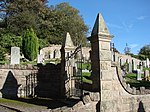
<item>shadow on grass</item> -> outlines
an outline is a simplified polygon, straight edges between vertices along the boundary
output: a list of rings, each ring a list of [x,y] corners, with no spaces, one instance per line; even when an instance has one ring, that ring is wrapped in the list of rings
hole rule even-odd
[[[15,100],[23,102],[30,104],[32,104],[40,106],[45,106],[49,109],[53,109],[63,107],[63,106],[70,107],[74,106],[75,104],[79,102],[79,100],[77,99],[69,99],[59,100],[55,100],[48,98],[19,98]]]
[[[148,81],[141,80],[141,81],[134,80],[133,82],[133,80],[131,81],[132,80],[126,82],[129,83],[131,87],[140,88],[141,87],[145,87],[146,89],[150,89],[150,82]]]

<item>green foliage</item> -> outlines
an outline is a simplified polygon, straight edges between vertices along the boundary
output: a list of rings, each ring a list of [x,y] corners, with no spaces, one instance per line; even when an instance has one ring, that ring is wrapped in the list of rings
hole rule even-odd
[[[129,83],[131,87],[136,87],[138,89],[141,87],[149,88],[150,86],[150,82],[149,81],[141,80],[140,81],[136,80],[136,76],[137,78],[136,74],[127,74],[125,78],[126,79],[126,83]],[[141,77],[144,78],[144,76],[142,73]]]
[[[0,42],[0,46],[7,49],[7,50],[11,50],[9,49],[14,46],[19,47],[23,46],[22,45],[22,40],[21,36],[17,36],[13,34],[5,33],[7,34],[1,34]]]
[[[5,49],[0,46],[0,61],[4,61],[5,59]]]
[[[0,23],[0,33],[4,31],[6,31],[13,34],[18,36],[22,35],[25,30],[31,28],[35,31],[40,40],[40,48],[42,48],[49,45],[50,44],[61,44],[63,40],[63,39],[66,35],[66,32],[69,32],[75,45],[82,43],[83,47],[87,44],[86,37],[88,29],[87,24],[86,26],[81,15],[79,14],[80,12],[76,9],[71,6],[67,3],[61,3],[55,6],[50,6],[49,8],[46,4],[46,0],[42,2],[39,0],[14,0],[10,2],[10,1],[3,0],[1,1],[0,2],[0,9],[4,9],[4,10],[0,12],[0,18],[1,16]]]
[[[22,38],[19,36],[14,35],[9,33],[3,33],[5,34],[1,34],[0,37],[0,50],[1,48],[0,53],[0,58],[1,62],[3,60],[5,60],[5,54],[10,54],[10,51],[11,47],[17,46],[15,47],[21,47],[22,45]]]
[[[48,47],[49,45],[48,41],[47,41],[44,39],[39,39],[39,49],[41,49],[45,47]]]
[[[150,60],[150,44],[148,45],[146,45],[141,48],[138,55],[140,57],[138,58],[142,60],[146,60],[146,58],[149,58]]]
[[[143,68],[143,71],[148,70],[150,71],[150,68]]]
[[[82,70],[88,69],[86,70],[91,70],[91,63],[82,63]],[[77,66],[80,70],[81,66],[81,63],[77,63]]]
[[[90,79],[91,73],[87,72],[83,72],[82,74],[83,82],[86,83],[92,84],[92,80]]]
[[[38,41],[38,39],[35,33],[32,28],[28,29],[27,29],[24,34],[23,36],[23,40],[22,47],[23,53],[25,57],[26,58],[30,60],[31,61],[32,61],[37,57],[38,53],[39,46]]]
[[[86,44],[86,34],[88,30],[88,28],[85,24],[82,17],[79,15],[79,11],[71,6],[67,3],[61,3],[55,6],[55,7],[53,6],[52,5],[50,9],[53,11],[51,11],[51,15],[53,15],[52,21],[54,34],[53,35],[57,37],[58,41],[58,43],[61,43],[62,39],[62,37],[65,37],[67,31],[68,32],[69,32],[75,45],[77,45],[81,43],[84,45]]]

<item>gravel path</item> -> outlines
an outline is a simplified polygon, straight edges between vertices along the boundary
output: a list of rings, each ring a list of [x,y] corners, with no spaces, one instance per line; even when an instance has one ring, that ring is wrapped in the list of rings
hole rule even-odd
[[[16,111],[9,108],[5,106],[0,105],[0,112],[18,112],[20,111]]]

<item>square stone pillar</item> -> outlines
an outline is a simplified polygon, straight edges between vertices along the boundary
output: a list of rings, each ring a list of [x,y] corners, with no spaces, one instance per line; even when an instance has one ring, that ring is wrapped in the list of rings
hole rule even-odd
[[[95,24],[92,31],[91,36],[89,39],[91,41],[91,45],[92,49],[91,54],[92,72],[91,77],[92,81],[92,85],[93,91],[101,93],[100,94],[100,98],[99,109],[97,109],[101,112],[111,112],[113,107],[112,100],[112,76],[111,69],[112,55],[110,47],[110,42],[112,38],[112,34],[111,36],[107,28],[103,18],[101,14],[98,14]]]

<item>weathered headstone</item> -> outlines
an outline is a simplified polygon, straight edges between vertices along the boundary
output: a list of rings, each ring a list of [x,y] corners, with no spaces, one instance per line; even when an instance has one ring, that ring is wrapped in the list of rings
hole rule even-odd
[[[129,69],[129,73],[133,72],[132,71],[132,64],[130,62],[128,65]]]
[[[137,77],[137,80],[142,80],[141,77],[141,70],[139,69],[137,69],[137,75],[136,73]]]
[[[145,70],[144,73],[144,78],[150,77],[149,76],[149,70]]]
[[[38,53],[37,59],[37,63],[43,63],[43,55],[39,54]]]
[[[150,64],[148,57],[146,60],[146,65],[148,69]]]
[[[11,65],[18,64],[20,64],[20,48],[18,47],[11,47]]]

